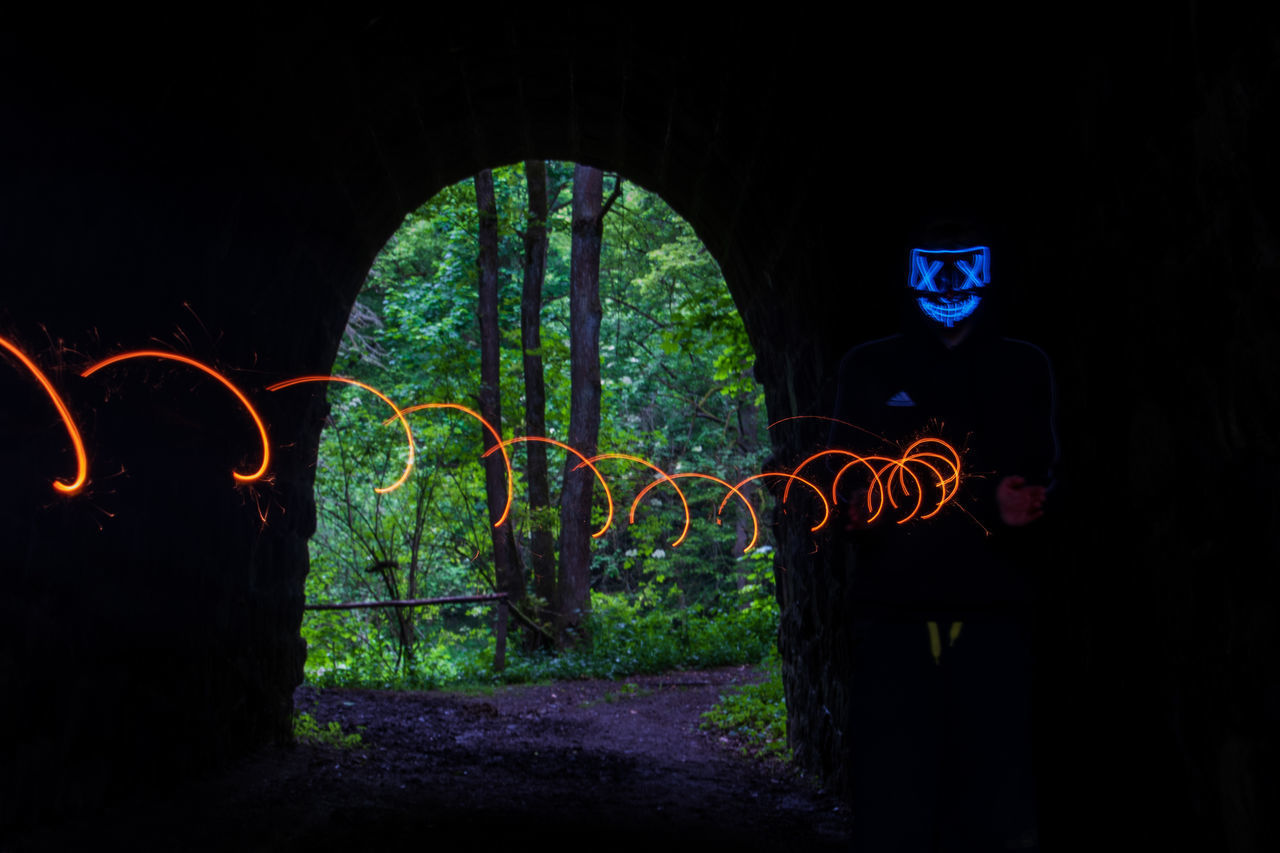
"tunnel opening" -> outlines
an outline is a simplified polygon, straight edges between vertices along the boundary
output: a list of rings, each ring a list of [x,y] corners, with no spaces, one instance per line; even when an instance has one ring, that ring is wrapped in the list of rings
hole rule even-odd
[[[1116,830],[1140,842],[1235,838],[1242,849],[1275,829],[1251,807],[1276,789],[1266,756],[1275,754],[1274,573],[1256,571],[1256,553],[1273,549],[1274,345],[1264,318],[1274,316],[1275,206],[1257,188],[1274,185],[1275,49],[1265,26],[1238,33],[1222,13],[1197,10],[1143,22],[1140,39],[1088,22],[1054,46],[1032,38],[1007,57],[980,33],[972,53],[989,59],[989,76],[916,44],[914,24],[851,53],[843,28],[818,33],[809,18],[672,31],[665,19],[618,31],[530,15],[504,28],[451,28],[398,18],[247,28],[232,22],[205,46],[176,39],[161,53],[142,27],[83,45],[92,74],[67,62],[59,28],[5,56],[25,92],[11,103],[3,268],[14,285],[6,295],[4,334],[25,343],[51,338],[99,355],[98,337],[136,347],[186,321],[189,300],[216,336],[219,362],[284,378],[329,369],[353,298],[374,256],[414,201],[485,166],[546,152],[612,166],[665,193],[719,257],[756,349],[772,416],[828,411],[833,368],[844,346],[877,334],[871,282],[897,274],[849,247],[883,244],[886,216],[949,175],[954,194],[988,197],[1015,219],[1068,303],[1036,288],[1019,308],[1066,348],[1064,387],[1073,395],[1079,469],[1097,474],[1102,500],[1081,519],[1078,564],[1054,622],[1057,698],[1048,732],[1057,760],[1056,831],[1085,845]],[[3,514],[6,538],[3,669],[6,691],[29,700],[5,705],[4,730],[31,734],[6,752],[0,824],[92,807],[131,774],[165,779],[287,735],[290,696],[302,673],[298,638],[321,408],[268,395],[278,510],[266,528],[227,482],[242,453],[242,413],[217,401],[206,429],[228,445],[226,465],[201,462],[201,496],[183,513],[166,489],[133,488],[128,509],[100,531],[79,516],[84,504],[49,500],[66,455],[16,454]],[[838,574],[788,539],[782,614],[793,734],[803,764],[839,786],[845,757],[832,724],[850,687],[839,608],[829,604]],[[23,435],[52,434],[46,402],[6,410]],[[159,476],[183,463],[172,454],[151,463]],[[1216,507],[1176,495],[1232,495]],[[971,117],[951,134],[939,123],[947,116]]]
[[[596,292],[602,308],[596,334],[600,409],[592,461],[569,442],[573,376],[571,289],[575,166],[561,161],[531,161],[490,170],[486,177],[494,189],[497,350],[501,421],[482,427],[484,323],[476,306],[482,239],[475,178],[449,186],[412,211],[379,252],[352,307],[331,373],[363,384],[328,382],[330,412],[321,435],[316,472],[317,529],[310,544],[307,602],[392,601],[480,595],[505,589],[495,567],[495,549],[510,547],[518,585],[509,600],[516,639],[505,679],[538,678],[548,659],[521,654],[562,644],[554,634],[563,524],[558,503],[571,477],[591,479],[589,598],[583,649],[601,647],[575,663],[582,674],[757,661],[772,645],[776,627],[767,490],[757,478],[769,448],[762,388],[754,377],[752,348],[716,261],[688,224],[658,195],[616,173],[605,174]],[[309,610],[301,628],[308,645],[307,679],[315,684],[433,686],[463,677],[494,678],[496,606],[474,601],[467,607],[388,607],[334,611]],[[510,531],[506,542],[491,534],[483,453],[493,454],[499,435],[511,462],[504,509],[496,522]],[[618,623],[656,625],[662,618],[681,627],[681,642],[663,643],[668,633],[632,629],[625,639],[609,629]],[[750,643],[709,645],[709,636],[749,625]],[[390,401],[408,414],[409,432],[391,414]],[[409,434],[416,449],[411,467],[406,467]]]

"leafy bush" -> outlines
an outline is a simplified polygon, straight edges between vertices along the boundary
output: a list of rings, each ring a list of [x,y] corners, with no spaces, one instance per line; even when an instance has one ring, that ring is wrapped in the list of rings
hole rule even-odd
[[[595,593],[592,597],[593,610],[587,624],[593,642],[588,649],[574,649],[554,655],[548,653],[518,654],[509,659],[507,669],[496,677],[507,683],[585,678],[621,679],[636,674],[649,674],[672,670],[761,662],[774,647],[777,621],[776,603],[771,599],[755,598],[742,607],[692,607],[680,611],[660,606],[649,607],[625,595]]]
[[[786,760],[786,712],[782,682],[780,661],[775,653],[767,663],[769,677],[761,683],[741,686],[722,696],[719,703],[703,714],[702,729],[722,732],[727,737],[740,742],[740,750],[745,754]]]
[[[341,654],[334,654],[331,646],[323,646],[315,657],[309,652],[306,679],[315,686],[371,687],[386,689],[430,689],[446,686],[600,678],[617,679],[672,670],[755,663],[765,660],[775,649],[777,606],[772,596],[762,594],[759,586],[749,585],[717,606],[696,605],[682,610],[672,607],[670,590],[658,601],[655,596],[594,593],[588,627],[592,640],[589,646],[559,653],[525,652],[509,646],[506,670],[496,674],[492,668],[495,646],[484,608],[474,608],[472,625],[452,630],[439,625],[415,646],[413,664],[407,671],[397,663],[395,643],[370,637],[364,645],[347,644]],[[316,629],[303,628],[308,640],[332,637],[317,619]]]
[[[353,748],[361,745],[363,739],[359,733],[345,734],[339,722],[333,720],[323,727],[308,713],[296,714],[293,721],[293,735],[298,742],[322,744],[342,748]]]

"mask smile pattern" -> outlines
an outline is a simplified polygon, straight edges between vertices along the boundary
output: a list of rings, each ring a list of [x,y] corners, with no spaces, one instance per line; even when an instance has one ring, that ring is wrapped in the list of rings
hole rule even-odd
[[[955,250],[931,249],[912,249],[908,284],[911,289],[919,294],[916,298],[920,310],[932,321],[950,328],[972,315],[982,300],[982,289],[990,282],[989,263],[990,250],[984,245]]]

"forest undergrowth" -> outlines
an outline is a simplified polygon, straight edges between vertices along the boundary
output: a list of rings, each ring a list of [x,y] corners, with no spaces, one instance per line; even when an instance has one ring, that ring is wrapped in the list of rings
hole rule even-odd
[[[504,668],[495,668],[495,607],[490,604],[307,611],[301,631],[309,647],[304,677],[311,686],[404,690],[485,689],[495,685],[628,676],[741,664],[766,665],[771,681],[717,708],[708,721],[744,741],[775,750],[783,717],[776,653],[777,612],[767,490],[754,480],[769,449],[762,389],[754,378],[752,348],[718,265],[688,224],[655,195],[622,179],[565,163],[534,161],[486,171],[444,190],[409,216],[376,259],[350,317],[326,393],[329,409],[316,468],[317,531],[311,541],[307,602],[324,604],[507,592],[513,609]],[[574,447],[575,417],[569,402],[591,381],[599,410],[592,446]],[[565,515],[568,497],[585,484],[588,503],[579,515]],[[594,325],[574,312],[581,299],[599,302]],[[584,241],[583,211],[591,211],[599,242]],[[506,443],[505,477],[498,463],[496,438]],[[583,205],[587,179],[602,197]],[[598,273],[579,261],[594,252]]]

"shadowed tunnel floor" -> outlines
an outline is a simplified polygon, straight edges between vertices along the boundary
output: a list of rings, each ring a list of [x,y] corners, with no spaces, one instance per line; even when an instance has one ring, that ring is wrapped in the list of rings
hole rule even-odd
[[[716,842],[737,850],[847,849],[850,815],[841,802],[781,765],[746,759],[719,736],[697,730],[699,717],[727,686],[759,678],[748,667],[638,677],[621,682],[589,681],[504,688],[487,695],[298,689],[295,706],[323,724],[336,719],[346,732],[361,731],[361,746],[349,750],[313,744],[265,750],[220,773],[171,790],[155,779],[151,792],[65,826],[39,828],[0,846],[4,850],[116,849],[154,850],[319,850],[420,849],[447,842],[455,849],[490,849],[505,842],[553,841],[564,850],[606,845],[609,849],[682,848]]]

